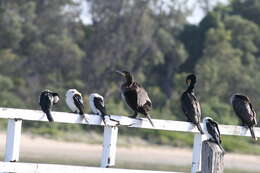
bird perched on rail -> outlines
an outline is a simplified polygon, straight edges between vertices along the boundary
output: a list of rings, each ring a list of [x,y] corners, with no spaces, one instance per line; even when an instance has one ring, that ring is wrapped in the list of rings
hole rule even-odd
[[[97,93],[91,93],[89,97],[89,101],[90,107],[93,113],[101,116],[102,120],[103,121],[105,126],[109,125],[106,123],[111,120],[112,121],[116,122],[116,125],[120,125],[120,122],[116,120],[112,119],[111,118],[109,114],[108,115],[106,109],[105,105],[103,96],[102,96]]]
[[[75,89],[69,89],[66,93],[66,101],[67,105],[73,113],[76,113],[80,114],[88,123],[88,121],[84,115],[84,108],[82,94],[78,91]]]
[[[50,121],[48,122],[52,122],[54,121],[52,116],[51,113],[51,112],[53,105],[57,104],[59,100],[59,96],[58,93],[53,92],[49,90],[45,90],[41,92],[39,99],[39,104],[41,107],[42,111],[46,114],[47,118]]]
[[[133,77],[130,72],[126,71],[116,71],[116,72],[124,77],[125,77],[126,81],[121,86],[121,95],[123,99],[126,103],[134,112],[135,113],[131,116],[130,117],[132,118],[136,118],[138,114],[139,113],[143,114],[149,120],[150,124],[154,127],[154,125],[148,112],[152,109],[152,103],[145,89],[141,87],[138,83],[134,81]]]
[[[247,96],[240,94],[233,94],[230,99],[230,101],[236,114],[242,122],[243,127],[244,126],[247,126],[249,129],[252,137],[256,142],[257,138],[255,135],[253,128],[256,124],[257,126],[256,113],[250,101],[250,100]]]
[[[221,135],[219,130],[218,123],[211,118],[209,117],[205,117],[203,120],[203,127],[205,134],[206,135],[208,140],[217,144],[223,152],[225,152],[224,148],[221,145]]]
[[[201,108],[198,100],[194,93],[194,89],[196,82],[196,76],[193,74],[189,74],[186,79],[186,83],[188,86],[187,90],[184,92],[183,93],[181,97],[181,105],[183,112],[187,118],[187,122],[191,122],[196,125],[201,134],[203,134],[203,131],[200,125],[201,113]]]

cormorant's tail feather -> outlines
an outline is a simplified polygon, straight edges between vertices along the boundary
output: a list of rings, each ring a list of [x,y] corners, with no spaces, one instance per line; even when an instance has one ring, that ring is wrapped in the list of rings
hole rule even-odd
[[[196,125],[201,134],[205,134],[204,133],[200,125],[200,123],[197,123]]]
[[[84,113],[82,109],[79,109],[79,113],[80,115],[84,115]]]
[[[152,126],[155,127],[153,123],[149,114],[146,115],[146,116]]]
[[[83,114],[79,113],[82,118],[82,120],[83,118],[88,125],[89,123],[88,118],[85,117],[84,112]]]
[[[253,127],[249,127],[250,132],[253,139],[253,140],[257,141],[257,137],[256,137],[254,132]]]
[[[102,113],[101,118],[105,126],[107,126],[105,118],[105,116],[107,115],[103,114]]]
[[[51,114],[50,110],[48,110],[44,113],[46,113],[47,118],[49,122],[53,122],[54,120]]]

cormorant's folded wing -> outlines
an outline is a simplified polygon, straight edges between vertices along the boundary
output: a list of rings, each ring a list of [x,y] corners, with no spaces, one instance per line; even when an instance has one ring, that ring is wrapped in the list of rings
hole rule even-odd
[[[185,92],[185,94],[184,92],[181,98],[181,103],[182,109],[184,113],[190,121],[195,122],[199,122],[199,119],[198,120],[196,119],[201,117],[197,117],[198,113],[197,115],[197,108],[198,110],[196,102],[194,99],[194,95],[193,97],[191,94]]]
[[[238,98],[233,101],[233,106],[236,113],[240,118],[241,119],[243,123],[250,124],[254,121],[255,117],[254,119],[255,114],[254,110],[253,110],[251,105],[250,107],[250,102],[247,101],[249,100],[246,100]]]
[[[81,112],[79,112],[82,116],[84,114],[84,110],[83,112],[84,108],[83,101],[80,95],[75,94],[73,97],[74,103],[79,110]]]
[[[104,102],[101,98],[95,97],[94,100],[94,104],[96,108],[100,111],[102,115],[106,115],[107,113],[106,114],[106,109],[104,103]]]
[[[151,110],[152,104],[152,103],[149,97],[147,92],[146,92],[144,88],[138,88],[137,91],[137,102],[138,106],[144,106],[145,104],[150,107]]]
[[[43,111],[47,109],[51,109],[52,103],[51,101],[52,97],[49,93],[44,91],[45,92],[42,92],[40,96],[40,100],[39,103],[41,107],[43,110]]]

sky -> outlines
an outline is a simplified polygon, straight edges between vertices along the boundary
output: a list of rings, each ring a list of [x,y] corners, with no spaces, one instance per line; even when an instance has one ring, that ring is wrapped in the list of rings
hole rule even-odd
[[[191,16],[187,18],[188,22],[194,24],[198,24],[205,15],[203,12],[203,11],[196,2],[199,0],[191,0],[190,3],[191,8],[192,6],[194,7],[194,11],[192,15]],[[228,0],[211,0],[211,4],[214,6],[218,4],[218,3],[227,4],[228,4]]]
[[[203,11],[199,6],[197,2],[200,0],[189,0],[188,3],[190,8],[194,8],[194,11],[192,15],[187,18],[188,22],[192,24],[198,24],[205,15],[203,12]],[[91,16],[89,10],[89,6],[85,0],[75,0],[76,2],[80,2],[81,4],[81,6],[82,12],[80,17],[84,24],[91,24]],[[219,3],[227,4],[228,2],[228,0],[210,0],[210,3],[214,6]],[[169,0],[164,0],[167,1]]]

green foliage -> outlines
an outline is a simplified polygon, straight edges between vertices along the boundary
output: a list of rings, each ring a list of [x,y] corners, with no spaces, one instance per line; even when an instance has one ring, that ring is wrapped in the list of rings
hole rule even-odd
[[[168,145],[182,147],[191,147],[193,144],[193,135],[189,133],[177,132],[164,131],[152,130],[154,131],[142,129],[140,130],[131,130],[134,132],[139,132],[134,134],[133,135],[141,137],[143,139],[147,140],[152,143],[154,144],[163,145],[167,144]],[[121,132],[121,129],[120,130]]]
[[[213,99],[207,100],[210,102],[206,103],[202,102],[202,112],[204,116],[208,116],[211,117],[217,121],[222,123],[225,124],[235,125],[238,124],[238,120],[236,116],[234,114],[232,109],[229,104],[224,103],[219,100],[215,97],[211,98]]]
[[[226,151],[230,152],[234,152],[250,154],[260,154],[260,147],[256,145],[251,143],[250,141],[252,141],[251,138],[240,137],[234,136],[223,136],[222,139],[223,143],[223,147],[224,147]],[[259,143],[257,144],[259,145]]]
[[[251,20],[257,24],[259,25],[260,23],[260,21],[258,17],[256,17],[260,15],[260,2],[257,0],[246,0],[248,1],[240,0],[233,0],[231,4],[232,8],[234,9],[233,12],[233,13],[238,14],[247,19]]]

